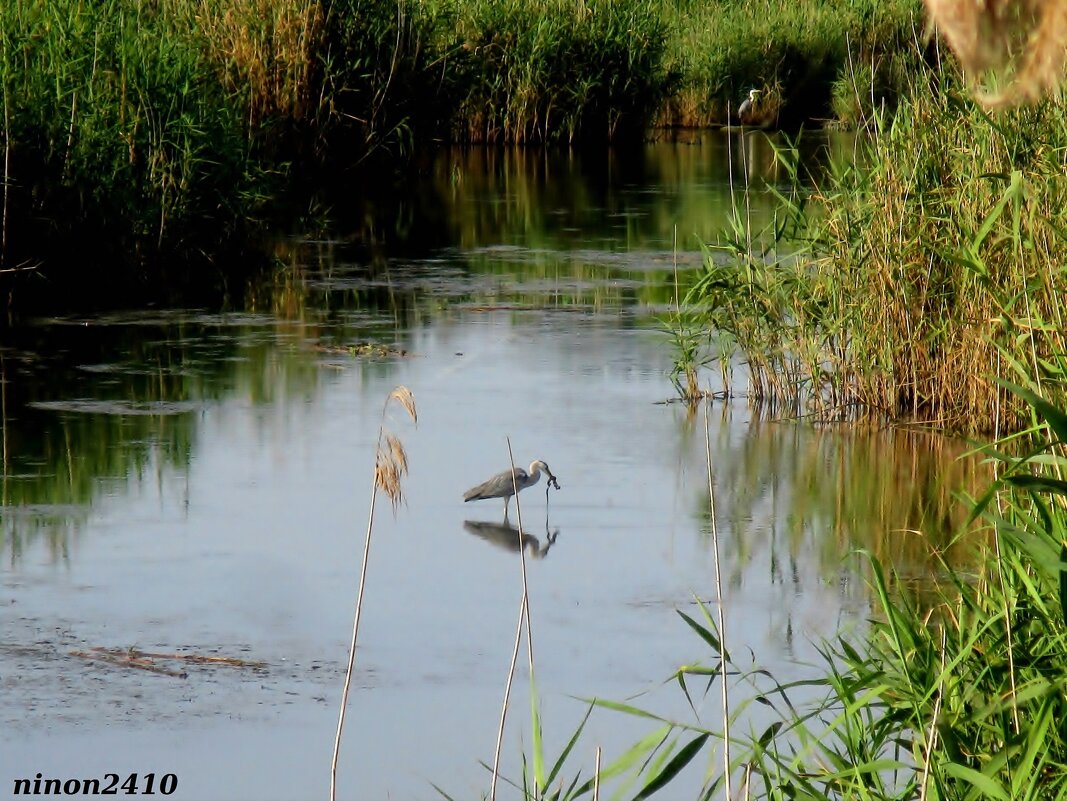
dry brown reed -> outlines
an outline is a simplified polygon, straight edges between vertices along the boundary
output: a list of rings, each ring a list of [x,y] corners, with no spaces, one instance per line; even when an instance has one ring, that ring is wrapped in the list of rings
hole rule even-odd
[[[527,572],[523,539],[524,534],[515,463],[509,436],[507,442],[518,525],[518,547],[521,569],[522,593],[514,644],[505,689],[495,747],[489,801],[495,801],[499,772],[499,763],[507,712],[524,625],[527,641],[529,679],[532,687],[534,683],[534,653],[530,612]],[[535,758],[539,758],[538,750],[540,746],[539,719],[533,719]]]
[[[594,775],[593,776],[593,801],[599,801],[599,792],[601,768],[601,747],[597,746],[595,750]]]
[[[1067,0],[925,0],[931,17],[967,71],[977,78],[991,70],[995,80],[1004,86],[976,94],[978,99],[989,108],[1036,101],[1042,94],[1055,92],[1063,80],[1067,54]]]
[[[252,124],[274,116],[299,121],[313,114],[313,95],[311,89],[324,20],[322,4],[316,0],[202,0],[196,6],[195,21],[205,37],[229,89],[236,93],[247,93],[247,106]]]
[[[494,756],[489,797],[489,801],[495,801],[499,776],[499,768],[503,737],[515,673],[522,637],[524,619],[528,612],[527,599],[524,593],[520,607],[511,657],[504,692],[494,750]],[[520,547],[520,553],[524,550]]]
[[[829,199],[825,230],[831,246],[815,267],[837,288],[831,297],[845,326],[829,364],[864,406],[968,434],[1018,430],[1028,417],[1024,405],[995,382],[1024,370],[1040,381],[1050,358],[1067,348],[1061,302],[1067,281],[1062,269],[1063,245],[1061,227],[1067,195],[1062,163],[1065,151],[1038,144],[1042,123],[1022,116],[1004,126],[973,113],[961,117],[943,96],[909,104],[890,132],[878,140],[860,204],[839,193]],[[1002,346],[1008,346],[1012,365],[1005,365]]]
[[[731,753],[730,748],[730,706],[729,699],[725,617],[720,560],[720,554],[715,497],[713,464],[712,459],[710,437],[710,391],[704,396],[704,417],[707,476],[709,495],[709,509],[715,578],[717,618],[720,648],[720,680],[723,730],[724,794],[725,801],[732,801]]]
[[[385,420],[391,401],[396,401],[417,425],[417,414],[414,396],[409,389],[403,386],[397,386],[384,401],[376,448],[375,464],[369,513],[362,558],[350,646],[331,764],[330,799],[336,801],[336,773],[348,699],[354,666],[374,521],[375,503],[379,491],[385,493],[392,505],[394,513],[403,498],[401,483],[402,476],[407,473],[407,457],[401,442],[395,435],[385,430]]]

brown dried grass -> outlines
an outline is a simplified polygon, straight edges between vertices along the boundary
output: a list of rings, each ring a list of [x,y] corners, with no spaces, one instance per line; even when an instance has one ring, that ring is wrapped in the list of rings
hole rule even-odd
[[[409,415],[414,423],[417,425],[417,412],[414,397],[409,389],[401,385],[394,389],[388,398],[391,400],[396,400]]]
[[[827,276],[847,276],[840,289],[844,311],[863,323],[849,339],[850,368],[858,398],[866,405],[970,435],[1015,430],[1027,423],[1028,410],[995,382],[994,376],[1019,382],[1021,366],[1033,377],[1047,376],[1046,365],[1067,347],[1062,318],[1062,298],[1067,291],[1062,234],[1067,188],[1062,165],[1067,152],[1030,145],[1063,129],[1062,112],[1049,111],[1046,128],[1024,110],[1007,112],[1000,127],[991,126],[978,111],[962,115],[946,102],[932,97],[909,105],[894,131],[878,142],[861,205],[854,205],[843,195],[835,198],[825,224],[828,240],[837,244],[820,264]]]
[[[375,486],[388,497],[395,512],[403,501],[402,478],[408,471],[408,464],[406,452],[401,441],[392,432],[385,431],[383,427],[376,454],[375,477]],[[389,394],[386,403],[386,410],[390,401],[396,400],[417,425],[417,413],[414,397],[410,390],[403,386],[399,386]]]
[[[194,13],[197,26],[204,34],[229,88],[235,92],[246,92],[250,119],[253,123],[275,115],[299,121],[308,117],[313,111],[311,85],[316,62],[316,52],[323,32],[324,12],[320,0],[200,0]]]

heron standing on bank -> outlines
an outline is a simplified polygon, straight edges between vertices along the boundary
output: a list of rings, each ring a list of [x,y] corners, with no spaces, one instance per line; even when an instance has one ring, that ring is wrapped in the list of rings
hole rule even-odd
[[[545,462],[541,460],[534,460],[530,465],[528,470],[517,468],[510,470],[502,471],[484,482],[468,490],[464,495],[464,502],[493,498],[503,498],[505,502],[505,519],[508,514],[510,499],[516,492],[538,483],[542,468],[548,476],[548,485],[559,489],[558,481]]]
[[[755,105],[761,90],[752,87],[749,92],[748,98],[743,101],[738,109],[738,118],[742,124],[749,124],[755,120]]]

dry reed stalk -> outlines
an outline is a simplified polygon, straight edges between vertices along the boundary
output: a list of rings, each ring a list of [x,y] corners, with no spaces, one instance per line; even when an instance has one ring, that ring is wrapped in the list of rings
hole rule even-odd
[[[1037,101],[1043,93],[1054,93],[1062,82],[1067,61],[1067,0],[925,0],[931,17],[966,70],[975,74],[991,70],[1007,80],[1007,86],[999,91],[978,93],[978,100],[990,108]]]
[[[891,414],[911,414],[965,433],[986,433],[994,427],[987,412],[997,404],[995,384],[980,377],[997,374],[997,346],[1014,339],[1019,360],[1034,366],[1062,351],[1061,276],[1053,266],[1060,261],[1054,222],[1061,210],[1062,184],[1048,183],[1045,192],[1037,177],[1012,178],[1003,195],[977,184],[972,191],[969,172],[992,174],[1001,169],[1011,144],[994,135],[977,143],[960,128],[958,132],[948,129],[946,142],[918,140],[916,161],[944,176],[943,186],[934,191],[923,186],[926,177],[898,159],[878,158],[872,174],[871,196],[886,198],[880,209],[871,208],[866,232],[859,236],[849,229],[849,219],[832,220],[828,228],[842,243],[859,244],[871,268],[862,274],[849,275],[842,285],[847,299],[859,298],[869,324],[862,335],[850,339],[855,367],[855,397],[871,408],[890,410]],[[979,279],[951,261],[960,244],[946,236],[943,222],[947,217],[961,233],[992,225],[991,234],[973,243],[975,257],[988,265],[988,277]],[[944,108],[913,106],[917,127],[944,126]],[[1002,422],[1015,429],[1026,416],[1017,401],[1006,402]],[[973,153],[975,164],[964,174],[953,151]],[[851,310],[842,303],[838,313],[846,320]],[[1039,265],[1033,272],[1020,268],[1027,263]],[[1022,340],[1016,336],[1029,331],[1033,335]],[[988,216],[1001,208],[999,220]],[[819,263],[820,269],[828,270],[830,263]]]
[[[506,717],[524,623],[527,635],[529,678],[532,685],[534,678],[534,655],[529,607],[529,600],[523,529],[515,466],[510,437],[507,437],[507,441],[518,524],[518,547],[521,567],[522,595],[514,645],[506,683],[496,741],[491,782],[490,801],[495,801],[497,784],[499,773],[499,763]]]
[[[383,406],[377,441],[370,507],[363,551],[350,646],[331,764],[330,800],[336,801],[336,773],[348,699],[354,667],[359,625],[365,588],[377,493],[380,489],[389,498],[395,513],[402,498],[401,478],[407,471],[406,454],[399,440],[384,429],[385,418],[390,401],[396,400],[417,426],[417,413],[413,394],[405,386],[398,386],[387,397]],[[388,448],[383,448],[383,439]]]
[[[491,780],[490,801],[495,801],[497,784],[499,775],[499,762],[502,746],[502,742],[511,689],[513,684],[515,669],[522,637],[523,622],[527,611],[526,606],[526,598],[524,594],[516,627],[516,632],[501,711],[494,753],[494,760]]]
[[[1001,543],[1001,533],[1000,526],[994,526],[993,539],[999,584],[999,590],[1004,601],[1005,646],[1006,645],[1011,696],[1012,718],[1014,733],[1018,735],[1020,728],[1020,723],[1017,699],[1016,673],[1013,642],[1012,611],[1008,606],[1012,595],[1007,588],[1004,573],[1004,566]],[[1005,513],[1003,502],[1003,494],[999,489],[995,494],[998,515],[1002,520]],[[994,459],[993,468],[994,483],[1000,480],[1001,463]],[[999,441],[1001,434],[999,427],[994,430],[994,442]],[[997,414],[997,425],[999,426],[999,414]]]
[[[528,590],[527,569],[523,544],[523,538],[524,530],[522,520],[521,505],[516,481],[515,466],[511,443],[508,436],[507,442],[512,473],[512,478],[516,508],[518,528],[518,536],[523,594],[523,605],[525,609],[525,622],[526,626],[530,679],[533,683],[534,673],[534,651],[532,637],[532,628],[528,601],[529,595]]]
[[[599,791],[601,767],[601,748],[599,745],[595,751],[595,758],[593,783],[593,801],[599,801]]]
[[[726,801],[732,801],[730,745],[730,727],[729,696],[727,682],[726,634],[720,564],[720,554],[717,525],[711,450],[710,446],[709,399],[710,391],[705,395],[704,408],[705,438],[710,510],[710,522],[712,537],[714,564],[720,651],[720,674],[724,735],[724,792]]]
[[[267,663],[256,660],[247,660],[235,657],[219,656],[208,656],[191,653],[178,653],[146,652],[133,648],[119,650],[100,647],[94,647],[92,651],[124,656],[136,659],[158,659],[186,661],[202,664],[215,664],[236,667],[249,667],[255,669],[263,669],[267,667]]]
[[[930,770],[930,759],[935,750],[938,732],[937,728],[944,691],[944,671],[946,663],[946,631],[942,623],[941,634],[941,673],[939,685],[928,731],[920,785],[920,794],[919,801],[926,801],[928,782]]]
[[[2,446],[3,494],[0,499],[6,507],[8,501],[7,494],[8,479],[9,471],[7,427],[6,388],[7,383],[6,374],[6,363],[2,352],[0,352],[0,427],[2,427]]]

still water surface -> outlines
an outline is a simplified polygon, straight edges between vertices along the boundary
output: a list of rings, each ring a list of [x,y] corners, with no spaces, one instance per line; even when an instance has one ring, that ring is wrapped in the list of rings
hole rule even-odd
[[[626,699],[687,721],[696,717],[667,677],[681,664],[714,660],[676,613],[714,595],[703,418],[669,399],[671,354],[657,319],[673,297],[675,264],[685,282],[725,219],[732,184],[774,176],[764,139],[734,140],[711,134],[619,156],[474,151],[440,153],[402,205],[367,211],[358,247],[343,234],[281,246],[279,276],[223,310],[171,310],[40,320],[11,331],[2,351],[4,475],[0,527],[0,787],[22,776],[99,777],[108,772],[175,773],[185,799],[295,799],[327,796],[331,750],[369,502],[374,449],[385,398],[400,383],[417,397],[418,427],[394,408],[385,423],[403,441],[410,467],[401,507],[378,506],[354,689],[338,777],[345,799],[434,798],[433,781],[458,798],[486,792],[490,763],[520,600],[520,563],[498,501],[463,504],[462,491],[507,466],[509,436],[518,463],[546,459],[563,487],[546,498],[544,483],[522,494],[537,671],[549,757],[557,755],[585,710],[578,698]],[[976,474],[951,443],[902,431],[830,429],[761,418],[741,400],[712,407],[710,421],[730,641],[785,681],[803,674],[820,638],[861,628],[870,605],[860,547],[887,557],[906,575],[925,576],[925,539],[946,540],[957,517],[947,493]],[[597,711],[571,760],[588,772],[597,745],[607,762],[652,728],[645,722]],[[249,664],[161,662],[184,679],[87,659],[95,647],[230,657]],[[516,779],[530,739],[526,679],[521,669],[505,742],[505,774]],[[717,692],[697,704],[701,721],[717,727]],[[752,216],[770,219],[767,196],[751,194]],[[717,763],[701,761],[689,794]]]

